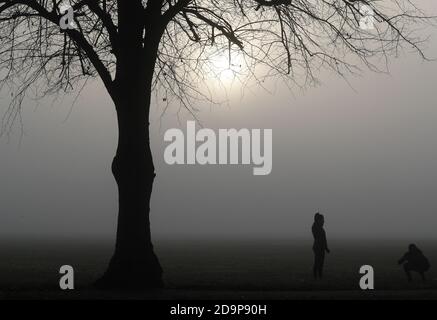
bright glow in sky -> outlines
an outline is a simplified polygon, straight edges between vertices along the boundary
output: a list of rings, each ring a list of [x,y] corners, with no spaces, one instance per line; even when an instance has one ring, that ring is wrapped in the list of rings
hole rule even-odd
[[[232,52],[229,55],[229,51],[222,51],[216,53],[210,57],[209,62],[207,68],[214,74],[215,78],[214,80],[219,80],[223,85],[227,86],[231,84],[241,72],[243,68],[244,61],[242,55],[237,52]],[[211,77],[212,81],[214,79]]]

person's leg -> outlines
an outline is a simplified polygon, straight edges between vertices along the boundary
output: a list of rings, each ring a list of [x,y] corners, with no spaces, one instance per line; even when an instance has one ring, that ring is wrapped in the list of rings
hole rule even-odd
[[[319,258],[318,254],[315,250],[314,252],[314,257],[313,274],[314,278],[317,279],[318,275],[318,268],[319,260],[318,262]]]
[[[425,273],[423,271],[421,272],[420,273],[422,280],[422,281],[426,281]]]
[[[403,267],[404,267],[404,270],[407,276],[408,281],[410,282],[412,281],[411,270],[411,265],[409,263],[405,263]]]
[[[325,253],[323,250],[321,253],[320,251],[319,264],[319,271],[318,269],[319,274],[319,278],[322,278],[323,276],[323,269],[324,265]]]

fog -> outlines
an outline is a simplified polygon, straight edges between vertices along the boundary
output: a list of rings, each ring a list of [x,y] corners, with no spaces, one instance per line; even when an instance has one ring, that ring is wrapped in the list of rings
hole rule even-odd
[[[172,108],[161,117],[162,103],[152,106],[151,124],[152,144],[157,175],[152,198],[151,220],[154,238],[171,237],[181,238],[192,237],[309,237],[314,212],[325,213],[327,236],[342,238],[435,238],[437,222],[437,113],[436,100],[437,62],[425,62],[415,54],[406,53],[390,62],[390,75],[364,71],[361,76],[348,78],[349,83],[329,72],[320,73],[321,86],[291,91],[279,83],[272,94],[260,89],[246,88],[243,97],[231,94],[228,103],[217,106],[199,103],[197,116],[205,128],[256,128],[273,130],[273,164],[271,175],[253,176],[251,165],[167,165],[163,158],[165,143],[163,137],[168,128],[178,127],[184,130],[188,116],[184,115],[178,120],[178,108]],[[38,236],[99,237],[114,238],[117,210],[117,189],[110,171],[110,165],[116,149],[117,131],[114,106],[98,80],[88,84],[73,106],[73,96],[63,100],[25,101],[22,112],[23,132],[17,127],[10,137],[0,139],[0,235],[10,237]],[[437,32],[433,31],[427,52],[432,57],[437,57]],[[8,97],[4,93],[0,102],[2,114],[7,107]],[[240,88],[234,88],[230,92],[239,92]]]

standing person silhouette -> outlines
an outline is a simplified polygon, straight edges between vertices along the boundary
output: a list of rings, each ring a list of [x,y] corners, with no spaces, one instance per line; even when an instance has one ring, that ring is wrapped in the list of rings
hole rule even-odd
[[[313,250],[315,257],[313,270],[314,278],[322,278],[323,274],[323,269],[325,256],[325,252],[329,253],[330,251],[327,244],[326,234],[323,227],[324,223],[324,216],[317,212],[314,217],[314,222],[312,226],[312,232],[314,239]]]

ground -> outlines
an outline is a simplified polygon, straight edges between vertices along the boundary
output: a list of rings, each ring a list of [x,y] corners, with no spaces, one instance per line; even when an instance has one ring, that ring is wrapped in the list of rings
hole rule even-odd
[[[407,249],[408,241],[331,241],[331,254],[327,254],[325,280],[314,280],[311,275],[312,254],[310,241],[285,239],[241,240],[188,240],[180,239],[168,240],[156,239],[155,246],[165,272],[166,289],[147,292],[106,292],[93,289],[92,282],[102,274],[111,255],[113,246],[111,241],[95,240],[71,240],[54,238],[49,240],[19,240],[4,239],[0,245],[0,299],[437,299],[437,265],[428,272],[426,282],[422,282],[417,275],[412,283],[408,283],[401,267],[397,265],[397,261]],[[71,264],[75,271],[75,290],[67,292],[60,290],[58,286],[60,265]],[[359,289],[360,267],[365,264],[373,266],[375,271],[375,290],[364,292]],[[417,241],[418,245],[428,257],[432,266],[437,260],[437,242]]]

